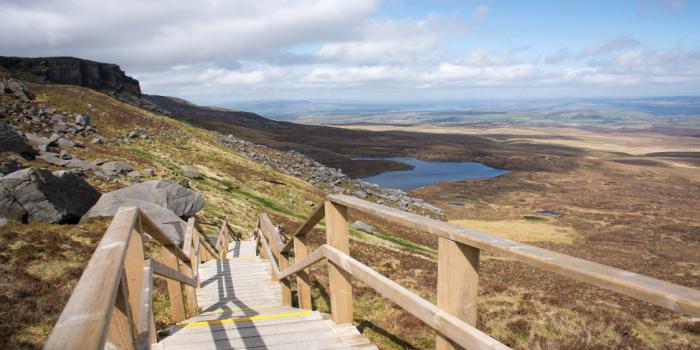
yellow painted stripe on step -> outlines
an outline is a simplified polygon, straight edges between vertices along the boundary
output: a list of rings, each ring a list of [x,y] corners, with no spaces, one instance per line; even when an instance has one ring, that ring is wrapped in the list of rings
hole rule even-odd
[[[204,312],[197,315],[203,315],[220,314],[228,312],[247,311],[252,310],[265,309],[277,307],[281,307],[283,305],[275,305],[269,304],[271,305],[259,305],[242,308],[228,309],[222,309],[215,311]]]
[[[295,312],[269,315],[249,316],[233,318],[217,320],[212,320],[186,323],[176,325],[181,328],[193,327],[197,327],[222,324],[262,320],[282,318],[290,317],[303,316],[312,314],[312,311],[301,311]]]

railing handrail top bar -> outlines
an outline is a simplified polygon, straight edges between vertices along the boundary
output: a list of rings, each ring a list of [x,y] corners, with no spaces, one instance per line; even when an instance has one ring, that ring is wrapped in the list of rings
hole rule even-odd
[[[513,259],[517,261],[602,287],[679,312],[695,317],[700,316],[700,291],[639,274],[567,255],[466,228],[370,202],[346,195],[328,195],[327,200],[366,214],[375,215],[392,222],[418,229],[447,239]]]
[[[323,219],[325,212],[325,207],[322,202],[322,204],[318,206],[305,222],[300,226],[297,229],[292,235],[288,237],[288,241],[284,245],[281,250],[281,253],[285,253],[291,249],[293,245],[294,238],[298,236],[299,237],[306,235],[321,219]]]

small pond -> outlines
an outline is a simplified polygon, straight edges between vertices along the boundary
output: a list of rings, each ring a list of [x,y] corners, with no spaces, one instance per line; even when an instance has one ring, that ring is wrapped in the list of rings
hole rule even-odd
[[[509,172],[508,171],[493,168],[483,164],[474,162],[456,162],[426,161],[420,160],[410,157],[393,157],[389,158],[357,158],[360,159],[377,159],[390,160],[408,164],[414,166],[413,170],[397,171],[389,171],[373,176],[362,178],[362,180],[388,188],[407,190],[425,186],[440,182],[462,180],[492,178]]]

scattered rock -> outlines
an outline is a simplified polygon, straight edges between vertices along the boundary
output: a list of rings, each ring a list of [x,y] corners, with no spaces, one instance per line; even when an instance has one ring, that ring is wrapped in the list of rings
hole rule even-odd
[[[25,222],[68,223],[76,223],[84,213],[98,201],[100,194],[96,190],[75,173],[62,171],[52,173],[44,169],[26,168],[0,178],[0,216]]]
[[[197,179],[201,179],[202,177],[201,173],[198,171],[192,168],[188,167],[182,167],[181,169],[184,175],[190,178]]]
[[[140,172],[136,171],[132,171],[126,174],[128,178],[137,179],[142,177],[142,174]]]
[[[366,192],[362,191],[354,191],[353,194],[356,197],[362,199],[366,199],[368,195],[367,194]]]
[[[122,161],[109,161],[104,163],[100,166],[100,170],[107,176],[114,176],[118,175],[125,174],[133,170],[133,168],[128,164]]]
[[[356,220],[351,226],[356,229],[370,233],[375,233],[376,229],[372,226],[360,220]]]
[[[26,157],[33,157],[36,153],[36,152],[23,136],[18,133],[7,123],[0,121],[0,151],[5,151],[18,153]]]
[[[139,132],[138,130],[134,130],[128,133],[127,138],[132,139],[138,138],[139,136]]]
[[[4,217],[0,217],[0,226],[3,226],[7,224],[7,219]]]
[[[307,201],[304,201],[305,205],[306,205],[310,207],[314,207],[315,205],[315,203],[309,200],[305,200]]]
[[[104,194],[102,199],[106,200],[111,198],[137,200],[143,200],[167,208],[180,217],[189,217],[200,211],[204,204],[204,200],[201,194],[196,191],[186,188],[171,180],[153,180],[137,184]]]
[[[74,121],[76,125],[85,126],[87,126],[92,123],[91,122],[90,118],[87,116],[82,114],[78,114],[75,119],[75,121]]]
[[[65,151],[61,151],[59,154],[59,157],[64,160],[69,160],[73,158],[73,156],[69,153]]]
[[[66,138],[59,138],[57,141],[58,146],[62,148],[70,148],[75,147],[75,143],[72,141]]]
[[[150,177],[155,176],[155,171],[151,168],[145,168],[147,169],[143,169],[142,172],[143,176]]]
[[[98,166],[102,165],[107,161],[98,158],[93,161],[94,164]]]

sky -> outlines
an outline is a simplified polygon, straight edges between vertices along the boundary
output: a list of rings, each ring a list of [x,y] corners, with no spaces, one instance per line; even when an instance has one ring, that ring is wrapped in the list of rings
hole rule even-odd
[[[144,93],[177,96],[202,104],[222,104],[235,101],[300,99],[346,101],[433,101],[490,99],[665,96],[700,95],[700,1],[666,0],[562,1],[376,0],[201,0],[193,1],[139,0],[99,1],[81,0],[0,0],[0,56],[71,56],[118,64],[130,75],[140,80]]]

